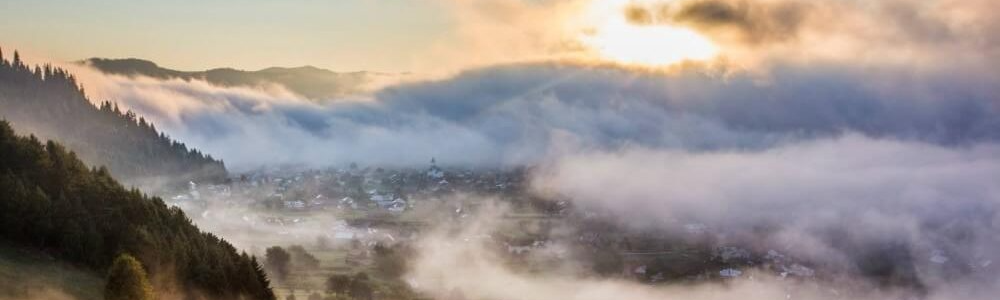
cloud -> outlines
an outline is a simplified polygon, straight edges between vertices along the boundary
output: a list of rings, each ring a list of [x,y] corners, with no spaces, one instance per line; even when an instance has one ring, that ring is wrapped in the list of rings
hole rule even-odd
[[[761,150],[689,151],[634,148],[616,152],[571,155],[558,159],[537,175],[533,185],[544,192],[572,199],[584,209],[611,213],[617,219],[635,226],[679,230],[683,224],[702,223],[726,235],[724,242],[762,247],[758,251],[776,249],[824,266],[828,270],[866,273],[866,255],[882,253],[898,261],[893,264],[918,268],[921,282],[953,281],[965,276],[995,278],[991,272],[977,269],[985,262],[997,260],[996,251],[1000,244],[995,234],[1000,228],[996,215],[1000,206],[1000,189],[990,180],[1000,175],[1000,144],[989,142],[966,147],[949,147],[848,134],[843,136],[784,145]],[[937,268],[929,259],[936,251],[943,251],[954,260],[972,267],[946,275],[934,273]]]
[[[580,57],[584,51],[577,36],[583,25],[583,21],[578,18],[586,8],[589,0],[541,1],[522,1],[434,0],[450,18],[452,33],[446,36],[429,42],[433,45],[429,54],[423,59],[426,63],[417,67],[425,73],[444,74],[450,75],[465,69],[501,64],[575,57]]]
[[[745,270],[751,275],[727,281],[649,285],[618,278],[597,278],[583,274],[567,274],[554,268],[543,268],[533,271],[518,270],[505,263],[506,258],[495,249],[496,242],[491,236],[501,228],[503,209],[488,205],[479,214],[460,223],[440,227],[423,236],[416,247],[418,251],[405,278],[415,289],[436,299],[575,299],[579,300],[616,298],[633,300],[660,299],[872,299],[990,299],[992,293],[996,292],[996,287],[987,283],[979,285],[969,282],[941,284],[923,291],[874,285],[859,277],[831,275],[815,281],[790,280],[770,275],[765,271]],[[574,263],[571,258],[556,263]]]
[[[335,165],[353,162],[386,165],[415,165],[437,156],[444,163],[497,166],[540,163],[563,152],[581,149],[612,151],[631,145],[651,148],[696,150],[760,148],[854,132],[868,136],[920,141],[943,145],[960,145],[993,140],[1000,136],[998,112],[1000,72],[991,67],[997,55],[999,23],[987,13],[991,1],[908,1],[880,0],[875,2],[774,0],[761,1],[713,0],[645,1],[440,1],[455,15],[459,41],[446,47],[446,56],[472,60],[443,69],[453,70],[478,65],[443,77],[387,86],[371,93],[316,105],[279,87],[223,88],[202,81],[162,80],[108,76],[80,66],[71,66],[94,100],[113,100],[145,116],[170,135],[226,161],[237,170],[275,164]],[[674,22],[713,37],[716,26],[757,41],[723,42],[724,63],[693,64],[655,72],[595,64],[589,60],[565,61],[566,55],[589,55],[575,43],[603,17],[647,18],[651,26]]]
[[[755,44],[769,42],[777,42],[796,38],[800,27],[811,11],[811,7],[806,2],[784,1],[780,2],[770,1],[737,1],[715,0],[698,0],[696,1],[668,2],[657,2],[652,5],[642,6],[634,4],[627,7],[625,13],[627,19],[631,22],[646,26],[657,24],[676,24],[694,27],[715,34],[720,34],[727,30],[735,31],[736,37],[740,42]]]
[[[446,163],[493,166],[538,163],[566,148],[614,150],[631,144],[653,148],[706,149],[762,148],[803,139],[832,136],[847,132],[949,145],[959,145],[1000,138],[996,77],[956,70],[921,72],[898,68],[871,69],[829,65],[774,67],[766,76],[744,72],[724,73],[697,67],[674,73],[650,73],[618,68],[549,63],[500,66],[466,71],[449,78],[394,85],[368,95],[319,104],[295,96],[280,89],[221,88],[199,81],[161,80],[108,76],[79,69],[84,86],[95,100],[111,99],[140,113],[170,135],[226,161],[236,168],[285,163],[318,166],[354,163],[397,165],[423,164],[432,156]]]
[[[976,67],[997,59],[1000,23],[990,14],[993,3],[988,0],[942,0],[920,1],[892,0],[852,1],[766,0],[635,0],[505,1],[440,0],[443,9],[452,16],[454,33],[440,40],[432,41],[439,49],[427,60],[430,66],[420,69],[451,74],[457,70],[500,64],[554,60],[567,60],[586,63],[607,62],[597,51],[581,41],[618,19],[628,20],[636,26],[668,26],[692,29],[714,41],[720,50],[713,63],[739,68],[766,70],[773,64],[822,62],[880,66],[887,64],[922,68],[960,63]]]

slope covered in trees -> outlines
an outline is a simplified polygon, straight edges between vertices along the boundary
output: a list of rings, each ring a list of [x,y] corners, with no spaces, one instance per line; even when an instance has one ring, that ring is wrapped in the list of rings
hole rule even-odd
[[[71,74],[64,70],[46,65],[30,67],[19,58],[16,51],[12,60],[6,60],[0,51],[0,119],[7,119],[19,132],[35,134],[43,139],[54,139],[73,150],[86,162],[92,166],[105,165],[116,178],[128,180],[129,184],[141,184],[144,177],[172,178],[174,182],[183,182],[187,180],[216,182],[225,180],[227,174],[223,163],[171,139],[164,134],[157,131],[154,125],[130,111],[123,111],[109,101],[96,106],[89,101]]]
[[[111,59],[93,58],[82,62],[105,73],[129,76],[139,75],[162,79],[204,80],[215,85],[230,87],[251,87],[273,85],[279,85],[297,94],[313,100],[323,100],[346,95],[362,91],[368,84],[380,77],[395,76],[390,74],[367,72],[352,72],[342,73],[309,66],[290,68],[273,67],[256,71],[247,71],[228,68],[221,68],[204,71],[187,72],[174,70],[161,67],[150,61],[138,59]]]
[[[131,252],[145,267],[158,290],[176,290],[192,298],[199,294],[218,299],[235,299],[239,298],[269,300],[274,298],[267,278],[255,258],[239,253],[227,242],[211,234],[202,232],[176,207],[168,208],[161,199],[148,197],[136,189],[128,190],[114,180],[105,168],[89,168],[61,145],[51,141],[43,145],[36,137],[18,137],[6,121],[0,121],[0,239],[34,249],[39,249],[64,260],[90,268],[102,273],[110,267],[117,255]]]

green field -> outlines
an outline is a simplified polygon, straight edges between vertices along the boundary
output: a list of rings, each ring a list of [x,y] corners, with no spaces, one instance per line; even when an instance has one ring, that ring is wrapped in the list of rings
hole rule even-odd
[[[0,241],[0,299],[32,299],[61,300],[65,299],[88,300],[99,300],[103,298],[104,279],[98,274],[69,265],[43,254],[5,243]]]

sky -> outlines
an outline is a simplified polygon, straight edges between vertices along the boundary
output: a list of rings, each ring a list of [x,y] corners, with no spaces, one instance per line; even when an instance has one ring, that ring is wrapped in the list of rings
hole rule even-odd
[[[0,12],[0,39],[4,44],[53,59],[69,61],[95,57],[120,58],[132,57],[149,59],[167,67],[183,70],[201,70],[219,67],[229,67],[252,70],[275,66],[295,66],[310,65],[342,71],[368,70],[397,72],[407,71],[432,42],[449,37],[451,19],[434,0],[292,0],[284,1],[256,0],[185,0],[173,1],[117,0],[72,1],[62,0],[2,0]]]
[[[431,157],[444,166],[538,166],[530,175],[533,189],[571,199],[580,206],[609,212],[635,227],[672,226],[672,221],[690,218],[714,228],[735,228],[734,240],[747,233],[737,229],[788,224],[759,240],[764,246],[821,263],[846,264],[855,246],[907,243],[915,268],[935,268],[932,255],[943,252],[974,271],[955,280],[931,272],[920,274],[927,299],[995,299],[1000,225],[1000,190],[994,182],[1000,172],[1000,18],[995,17],[996,0],[500,0],[338,1],[202,2],[98,2],[86,5],[43,1],[6,2],[0,14],[0,41],[44,57],[67,60],[89,57],[142,57],[179,70],[225,66],[249,69],[307,64],[339,70],[424,70],[428,65],[455,70],[446,75],[388,85],[360,96],[318,102],[270,87],[221,87],[202,81],[107,75],[80,65],[67,65],[93,99],[111,99],[145,117],[170,136],[223,160],[232,173],[285,165],[323,168],[347,165],[425,167]],[[512,273],[490,259],[476,256],[450,268],[437,260],[463,255],[463,247],[433,248],[449,243],[431,238],[414,276],[446,281],[430,294],[447,294],[456,287],[473,298],[506,299],[525,293],[524,299],[606,299],[608,294],[633,299],[665,299],[672,292],[613,280],[600,282]],[[776,299],[782,290],[765,282],[764,294],[749,298],[738,283],[709,299]],[[878,294],[854,299],[895,299]],[[699,292],[699,287],[677,286],[677,290]],[[705,298],[683,293],[677,298]]]
[[[409,64],[393,61],[412,58],[421,71],[414,79],[379,87],[367,94],[316,102],[266,87],[225,88],[202,82],[107,76],[76,66],[70,66],[93,99],[112,99],[148,118],[172,136],[224,159],[231,168],[244,169],[270,164],[338,165],[348,163],[413,165],[425,163],[430,157],[449,157],[453,163],[496,165],[540,163],[566,148],[611,151],[630,146],[707,151],[722,149],[765,149],[793,141],[833,137],[845,132],[946,145],[959,145],[1000,139],[1000,105],[996,98],[1000,72],[990,67],[1000,55],[1000,22],[988,12],[993,0],[874,1],[748,0],[441,0],[407,1],[366,2],[259,2],[251,7],[206,1],[195,14],[180,5],[105,3],[80,12],[48,2],[18,5],[69,16],[49,19],[72,20],[97,31],[74,43],[44,36],[50,30],[12,30],[39,41],[42,55],[94,51],[90,54],[62,54],[55,57],[142,57],[173,68],[190,69],[224,66],[253,69],[270,66],[312,64],[337,70],[352,69],[321,64],[346,61],[361,69],[406,69]],[[316,59],[301,49],[326,49],[304,41],[325,41],[326,30],[346,23],[361,29],[337,31],[345,46],[328,45],[351,59]],[[141,24],[182,24],[174,26],[116,26],[98,21],[115,10],[131,17],[108,19]],[[383,43],[403,43],[393,36],[405,36],[422,51],[393,51]],[[147,43],[181,48],[177,54],[154,47],[149,54],[127,48]],[[121,41],[92,41],[112,34],[124,36]],[[423,76],[434,68],[450,70],[443,75]],[[4,21],[19,26],[32,26],[31,20]],[[204,42],[220,38],[234,42]],[[147,22],[141,15],[158,15]]]

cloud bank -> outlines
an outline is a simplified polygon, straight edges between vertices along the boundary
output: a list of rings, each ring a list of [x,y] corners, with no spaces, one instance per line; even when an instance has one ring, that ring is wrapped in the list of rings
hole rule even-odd
[[[452,164],[489,165],[535,164],[568,149],[614,150],[628,145],[699,150],[734,148],[761,148],[797,140],[836,136],[847,132],[956,146],[1000,138],[998,87],[992,77],[951,71],[913,73],[904,68],[869,69],[827,65],[805,68],[793,65],[772,69],[765,78],[751,73],[722,74],[702,67],[676,73],[650,73],[610,67],[594,67],[557,64],[522,64],[470,70],[448,79],[396,85],[371,94],[320,105],[284,92],[214,87],[203,82],[108,76],[81,76],[92,98],[113,100],[146,116],[167,133],[224,160],[229,166],[246,167],[262,164],[302,164],[316,166],[357,163],[389,165],[424,164],[431,156]]]
[[[509,2],[442,0],[438,3],[455,14],[460,37],[447,56],[474,59],[457,66],[480,66],[444,77],[389,86],[374,92],[320,104],[311,103],[277,87],[221,88],[204,82],[106,76],[81,67],[73,67],[94,99],[115,101],[151,119],[167,133],[223,160],[236,170],[274,164],[331,165],[344,164],[415,165],[437,156],[443,163],[498,166],[539,163],[568,151],[591,150],[612,151],[633,145],[651,148],[699,150],[762,148],[848,133],[956,146],[996,140],[1000,135],[999,72],[990,67],[998,55],[1000,24],[988,14],[991,1],[924,1],[680,0],[676,1],[636,0],[518,1]],[[680,26],[695,29],[721,45],[719,60],[651,71],[600,64],[577,42],[607,18],[626,18],[641,26]],[[565,54],[587,58],[567,61]]]
[[[865,273],[864,259],[892,257],[893,272],[915,275],[930,299],[959,299],[954,292],[982,296],[996,283],[997,213],[1000,192],[990,179],[1000,176],[1000,155],[997,88],[991,76],[955,69],[914,72],[910,69],[791,64],[772,68],[767,75],[695,68],[673,73],[636,72],[630,69],[549,63],[509,65],[467,71],[447,79],[396,85],[356,99],[317,104],[275,91],[218,88],[204,83],[108,77],[111,96],[152,119],[170,134],[242,168],[289,163],[317,167],[355,162],[367,165],[424,166],[430,156],[446,164],[483,166],[538,165],[535,184],[540,193],[571,199],[583,209],[610,213],[619,223],[669,232],[689,222],[703,223],[725,235],[724,243],[753,246],[756,251],[775,249],[842,274]],[[721,298],[760,292],[766,297],[784,294],[783,283],[742,282],[723,289],[713,285],[669,289],[647,288],[623,281],[583,279],[562,274],[525,275],[490,262],[488,252],[439,239],[454,250],[433,248],[427,255],[449,254],[414,268],[415,277],[446,281],[422,291],[436,295],[449,295],[459,286],[463,295],[492,298],[511,296],[489,282],[515,282],[534,295],[587,299],[589,294],[624,293],[638,300],[676,294],[721,293]],[[468,256],[480,263],[449,270],[439,259]],[[940,254],[951,262],[943,266],[930,259]],[[494,278],[498,280],[468,282],[467,278]],[[830,299],[823,292],[806,299]],[[879,300],[883,294],[857,296]]]
[[[414,288],[436,299],[576,299],[580,300],[613,298],[634,300],[657,299],[805,299],[813,300],[834,299],[923,299],[934,300],[957,299],[989,299],[997,292],[995,282],[979,282],[971,281],[931,283],[926,290],[918,290],[879,286],[860,277],[842,276],[827,277],[817,281],[803,281],[786,279],[753,270],[746,270],[750,275],[726,281],[649,285],[617,278],[597,278],[580,274],[567,274],[548,269],[532,272],[514,269],[504,263],[504,256],[488,245],[492,243],[490,234],[497,230],[498,215],[503,212],[494,208],[487,208],[470,221],[442,227],[422,238],[417,247],[418,252],[406,277]]]
[[[616,153],[583,154],[564,157],[536,179],[537,187],[574,199],[585,208],[611,212],[639,226],[679,227],[687,223],[703,223],[731,234],[733,242],[751,243],[738,237],[744,234],[769,247],[833,266],[855,266],[859,250],[883,243],[905,245],[901,251],[916,258],[912,263],[928,268],[934,264],[926,260],[936,251],[944,251],[956,259],[973,266],[999,258],[995,253],[1000,244],[996,232],[1000,232],[997,210],[1000,205],[1000,188],[991,181],[1000,174],[1000,144],[992,143],[968,147],[951,148],[921,143],[874,139],[858,135],[793,144],[757,151],[692,152],[631,149]],[[764,235],[756,231],[762,226],[768,229]]]

